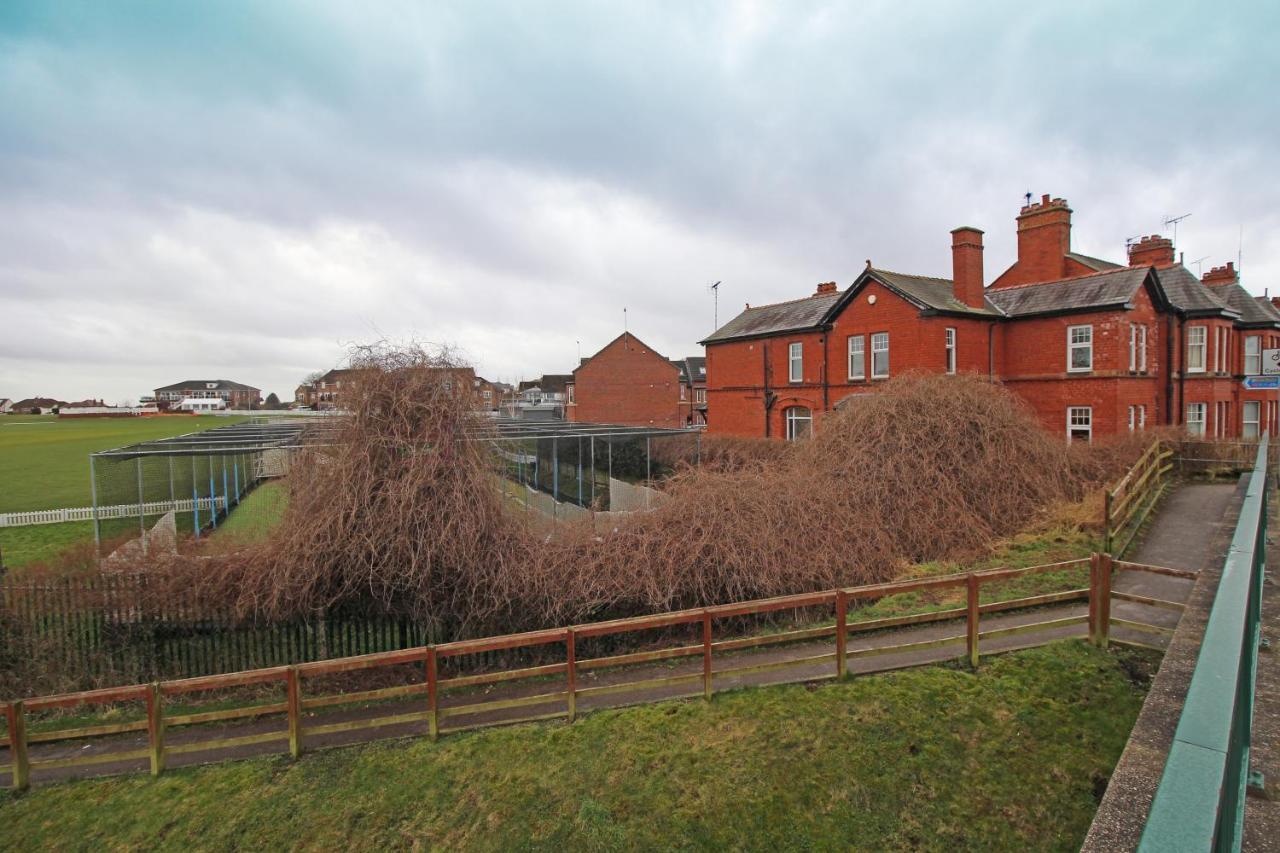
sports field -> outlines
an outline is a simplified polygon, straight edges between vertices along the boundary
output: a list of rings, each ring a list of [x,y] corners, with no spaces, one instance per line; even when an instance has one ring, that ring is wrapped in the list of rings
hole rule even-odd
[[[245,418],[210,416],[172,416],[139,418],[61,419],[49,416],[0,416],[0,512],[91,506],[91,497],[88,454],[152,439],[164,438],[240,422]],[[92,538],[92,524],[79,522],[0,529],[0,547],[6,567],[51,558],[66,547]]]

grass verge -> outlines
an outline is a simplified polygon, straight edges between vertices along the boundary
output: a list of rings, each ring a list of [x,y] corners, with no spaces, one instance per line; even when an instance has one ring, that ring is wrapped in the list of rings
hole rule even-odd
[[[277,848],[656,849],[1076,849],[1143,700],[1147,662],[1136,652],[1103,651],[1074,640],[986,660],[978,674],[942,665],[827,684],[759,688],[717,695],[713,702],[673,702],[592,714],[573,724],[533,724],[427,741],[388,742],[309,755],[299,762],[267,758],[171,772],[157,780],[140,776],[63,784],[0,800],[0,846],[17,847]]]

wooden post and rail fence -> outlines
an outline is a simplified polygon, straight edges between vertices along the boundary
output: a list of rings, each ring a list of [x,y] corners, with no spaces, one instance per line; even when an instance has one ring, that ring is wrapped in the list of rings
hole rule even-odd
[[[295,759],[321,736],[411,724],[428,737],[487,726],[552,719],[576,719],[580,700],[621,695],[623,704],[673,698],[712,697],[718,684],[777,671],[792,670],[792,681],[816,681],[847,677],[851,660],[911,653],[879,671],[948,659],[913,653],[955,646],[971,666],[978,667],[984,641],[1049,632],[1017,649],[1063,638],[1063,630],[1085,625],[1089,642],[1105,647],[1113,626],[1156,635],[1170,635],[1173,629],[1111,617],[1113,597],[1178,610],[1182,605],[1112,591],[1113,572],[1144,571],[1192,578],[1192,573],[1119,561],[1104,553],[1090,558],[1024,568],[980,571],[831,590],[283,666],[31,698],[3,704],[8,757],[0,772],[10,774],[14,788],[27,788],[33,771],[146,762],[153,774],[162,773],[170,756],[278,743]],[[741,624],[744,617],[813,608],[831,608],[833,623],[776,633],[715,638],[715,622]],[[59,709],[100,708],[121,703],[138,703],[146,710],[144,719],[31,732],[29,715]],[[961,592],[964,605],[930,612],[849,621],[851,607],[906,593]],[[675,626],[699,630],[700,642],[583,658],[583,642]],[[980,596],[985,585],[1046,573],[1088,569],[1087,587],[983,603]],[[495,671],[442,675],[442,664],[496,651],[549,647],[562,647],[562,661]],[[253,685],[278,685],[284,690],[280,701],[191,712],[169,707],[187,696]],[[362,670],[407,666],[405,683],[365,690],[306,689],[317,678]],[[849,648],[849,638],[896,629],[964,620],[964,631],[935,638]],[[1088,612],[983,630],[982,619],[991,614],[1088,600]],[[640,680],[582,686],[580,674],[607,670],[623,674],[633,665],[699,659],[701,668],[654,676],[651,668]],[[280,729],[173,742],[169,733],[205,725],[257,720],[283,717]],[[728,654],[775,645],[833,640],[834,650],[800,648],[797,655],[758,664]],[[325,722],[307,718],[322,709],[398,699],[383,715]],[[31,757],[29,745],[70,741],[96,742],[105,749],[84,748],[71,757]],[[480,700],[457,690],[521,681],[535,693]],[[1123,641],[1144,647],[1152,644],[1130,639]],[[548,678],[560,682],[546,690]]]
[[[1173,467],[1173,451],[1157,438],[1116,485],[1104,491],[1104,552],[1121,557],[1132,543],[1146,518],[1168,485],[1168,475]]]

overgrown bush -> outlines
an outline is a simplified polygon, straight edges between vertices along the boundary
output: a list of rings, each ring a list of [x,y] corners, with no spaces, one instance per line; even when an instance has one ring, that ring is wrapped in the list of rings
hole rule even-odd
[[[348,601],[416,618],[444,639],[888,580],[907,562],[956,557],[1024,527],[1056,501],[1078,498],[1087,485],[1103,480],[1130,450],[1113,450],[1101,461],[1043,431],[1027,407],[1010,393],[977,377],[905,376],[886,383],[879,393],[825,416],[815,439],[795,447],[744,440],[704,440],[705,467],[687,465],[688,448],[671,447],[662,464],[676,469],[664,486],[667,498],[650,511],[612,519],[607,530],[591,519],[565,523],[547,535],[504,507],[496,481],[501,467],[484,438],[487,426],[449,354],[384,347],[361,350],[353,361],[360,372],[351,417],[333,446],[311,450],[294,468],[288,510],[281,529],[269,543],[198,565],[178,560],[166,570],[172,580],[253,617],[291,617]]]

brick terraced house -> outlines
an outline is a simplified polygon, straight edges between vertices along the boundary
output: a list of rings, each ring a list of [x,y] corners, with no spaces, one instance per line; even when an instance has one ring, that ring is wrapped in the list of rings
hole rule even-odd
[[[1003,383],[1030,404],[1045,427],[1074,441],[1169,424],[1210,436],[1251,437],[1278,426],[1280,391],[1245,391],[1242,379],[1262,372],[1262,350],[1280,348],[1280,310],[1265,298],[1251,296],[1240,284],[1233,264],[1213,269],[1200,281],[1176,260],[1172,241],[1156,235],[1131,244],[1126,266],[1072,252],[1070,243],[1071,211],[1065,200],[1046,196],[1023,207],[1017,219],[1018,253],[1015,263],[984,288],[982,230],[965,226],[952,231],[953,272],[950,280],[876,269],[871,263],[845,291],[830,281],[802,300],[748,308],[705,340],[710,432],[795,439],[812,433],[825,413],[903,372],[976,373]]]
[[[702,358],[691,358],[678,361],[669,360],[629,332],[624,332],[592,356],[583,359],[575,370],[567,387],[566,420],[574,421],[674,428],[696,423],[698,391],[705,388],[705,382],[699,378]]]

